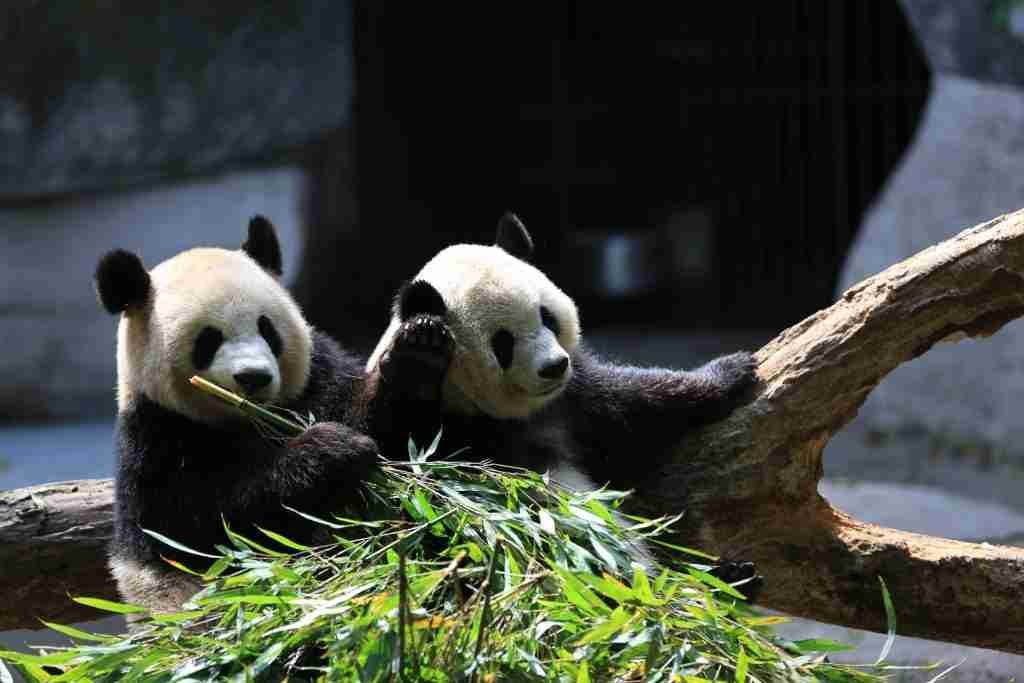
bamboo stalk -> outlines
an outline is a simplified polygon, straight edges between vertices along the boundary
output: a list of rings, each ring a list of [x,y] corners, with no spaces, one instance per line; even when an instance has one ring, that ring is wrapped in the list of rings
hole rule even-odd
[[[193,375],[189,380],[192,385],[206,393],[237,409],[248,417],[265,422],[291,436],[297,436],[305,432],[305,427],[246,399],[241,396],[197,375]]]

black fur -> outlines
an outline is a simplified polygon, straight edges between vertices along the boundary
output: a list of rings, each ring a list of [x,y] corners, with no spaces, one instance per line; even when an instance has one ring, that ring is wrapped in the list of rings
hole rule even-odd
[[[191,360],[193,367],[198,370],[204,370],[210,366],[218,350],[223,343],[224,339],[223,333],[215,327],[209,326],[205,326],[197,336],[193,345]]]
[[[269,272],[277,276],[282,275],[282,254],[274,226],[267,218],[261,215],[256,215],[250,221],[248,229],[248,238],[242,245],[242,250],[252,258],[262,267]]]
[[[756,602],[763,587],[763,577],[757,574],[755,565],[750,562],[726,560],[722,558],[718,564],[710,569],[709,573],[727,583],[734,584],[740,583],[736,588],[746,599],[749,604]]]
[[[525,261],[529,261],[532,257],[534,249],[534,244],[531,236],[519,218],[513,212],[506,212],[499,221],[497,227],[495,245],[512,255]]]
[[[284,346],[283,341],[272,321],[266,315],[261,315],[258,320],[258,329],[261,335],[267,343],[272,352],[275,357],[279,357],[283,351]]]
[[[406,321],[415,315],[423,315],[443,317],[447,312],[447,307],[440,293],[428,282],[421,280],[404,283],[395,297],[394,312],[400,321]]]
[[[215,544],[229,544],[222,525],[222,518],[235,530],[263,543],[271,543],[255,529],[256,525],[281,533],[299,542],[310,542],[322,528],[281,507],[285,505],[316,515],[330,515],[352,499],[357,486],[375,465],[377,449],[374,440],[342,424],[352,393],[353,384],[363,374],[362,363],[324,335],[315,331],[309,381],[301,398],[286,407],[302,415],[313,414],[319,422],[298,438],[276,440],[259,435],[254,427],[242,420],[230,426],[210,426],[164,408],[143,395],[117,418],[116,524],[112,552],[118,558],[160,563],[159,556],[172,558],[192,567],[203,568],[204,559],[175,550],[141,532],[145,527],[203,552],[213,552]]]
[[[650,453],[651,464],[688,430],[725,417],[741,401],[744,391],[755,383],[753,356],[744,352],[724,356],[692,371],[624,366],[604,362],[584,348],[578,348],[571,360],[573,376],[563,394],[529,419],[499,419],[488,416],[441,415],[439,408],[428,409],[429,403],[410,404],[405,398],[411,395],[440,400],[440,387],[455,346],[447,344],[410,344],[409,339],[434,338],[437,332],[416,332],[417,320],[402,326],[392,349],[380,360],[379,375],[383,379],[371,400],[368,412],[379,417],[378,428],[370,431],[381,443],[383,454],[389,455],[384,426],[399,433],[401,447],[411,430],[419,443],[427,443],[444,423],[443,453],[469,446],[474,457],[545,471],[561,459],[575,463],[598,484],[608,483],[619,489],[634,488],[649,467],[640,467],[634,453]],[[424,415],[436,416],[435,421],[424,423]],[[407,353],[411,345],[416,353]]]
[[[94,276],[95,288],[101,305],[111,314],[119,314],[131,307],[139,307],[147,301],[151,290],[151,280],[149,275],[138,256],[131,252],[121,249],[116,249],[105,254],[98,263]]]

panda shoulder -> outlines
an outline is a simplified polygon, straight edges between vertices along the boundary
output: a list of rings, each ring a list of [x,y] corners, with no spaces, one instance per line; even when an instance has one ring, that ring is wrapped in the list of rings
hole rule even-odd
[[[325,333],[316,329],[311,329],[312,345],[310,359],[309,381],[307,387],[307,392],[320,390],[332,385],[348,386],[365,376],[365,359],[345,349],[334,339]]]

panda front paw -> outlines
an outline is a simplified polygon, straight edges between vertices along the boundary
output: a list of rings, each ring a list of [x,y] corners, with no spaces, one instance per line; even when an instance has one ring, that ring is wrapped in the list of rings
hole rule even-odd
[[[756,361],[751,353],[743,351],[724,356],[713,361],[705,367],[708,372],[712,373],[715,382],[727,397],[735,397],[756,383]]]
[[[763,577],[757,574],[755,565],[751,562],[723,560],[720,563],[711,568],[708,573],[731,585],[746,598],[747,604],[755,604],[763,586]]]
[[[333,480],[348,480],[354,483],[361,481],[370,474],[377,461],[378,445],[370,436],[337,422],[326,421],[313,424],[300,435],[293,438],[290,444],[293,449],[303,454],[313,461],[325,463],[329,471],[328,476]]]
[[[381,365],[381,373],[385,382],[401,393],[418,400],[439,400],[443,380],[451,361],[455,344],[453,335],[442,317],[434,315],[418,315],[401,324],[390,349]]]

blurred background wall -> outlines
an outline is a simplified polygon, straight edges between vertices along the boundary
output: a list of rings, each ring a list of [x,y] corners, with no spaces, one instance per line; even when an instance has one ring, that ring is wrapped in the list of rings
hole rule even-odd
[[[653,5],[639,12],[560,2],[536,9],[337,2],[177,3],[111,1],[54,7],[40,2],[5,10],[0,95],[0,225],[5,339],[32,341],[0,362],[17,379],[0,387],[0,410],[9,420],[109,414],[113,327],[89,298],[91,266],[102,252],[115,246],[135,248],[150,265],[193,243],[236,245],[249,215],[264,211],[288,233],[291,283],[311,320],[348,343],[364,344],[381,330],[393,290],[438,248],[455,240],[488,240],[501,211],[517,210],[537,237],[540,263],[581,302],[588,327],[627,321],[681,329],[780,329],[830,301],[848,247],[866,207],[910,140],[926,98],[930,73],[896,3],[781,2],[738,12],[728,5]]]
[[[688,367],[737,346],[752,348],[833,300],[839,289],[965,227],[1020,206],[1024,10],[1018,0],[943,2],[936,0],[790,0],[768,3],[653,3],[636,6],[567,2],[505,6],[327,0],[44,3],[16,0],[0,10],[0,489],[55,479],[111,474],[115,321],[96,306],[90,277],[98,256],[115,246],[136,250],[148,266],[195,244],[237,247],[252,213],[269,215],[283,235],[287,281],[312,321],[354,349],[367,352],[387,321],[390,296],[431,254],[452,241],[489,241],[500,213],[515,210],[537,238],[539,264],[579,302],[588,336],[599,349],[622,360]],[[867,520],[966,539],[1024,542],[1024,458],[1014,409],[1024,392],[1018,322],[992,340],[929,353],[884,382],[856,421],[829,446],[823,490],[832,502]],[[967,681],[1024,669],[1021,659],[973,653]],[[908,661],[947,653],[943,646],[906,644]],[[42,642],[40,635],[6,634],[9,643]]]

